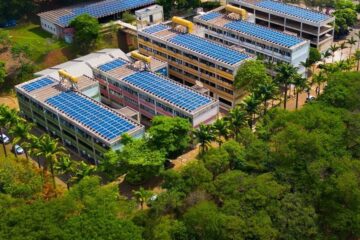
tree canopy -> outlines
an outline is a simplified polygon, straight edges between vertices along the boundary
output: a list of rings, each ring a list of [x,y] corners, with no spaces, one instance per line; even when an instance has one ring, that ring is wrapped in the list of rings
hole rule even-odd
[[[71,21],[70,26],[74,28],[75,29],[74,44],[81,52],[81,53],[85,53],[89,51],[93,48],[97,41],[99,37],[100,33],[100,27],[99,23],[97,19],[86,14],[84,14],[77,17],[73,20]]]

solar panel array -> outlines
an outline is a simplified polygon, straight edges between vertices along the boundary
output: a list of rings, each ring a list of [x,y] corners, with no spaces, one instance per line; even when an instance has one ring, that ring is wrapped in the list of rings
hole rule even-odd
[[[213,43],[197,36],[190,34],[179,34],[174,37],[170,38],[169,41],[179,46],[181,46],[211,58],[225,63],[231,65],[233,65],[249,57],[244,54],[234,50],[225,47],[219,44]]]
[[[269,0],[265,0],[255,4],[258,6],[271,10],[281,13],[294,16],[300,18],[305,19],[309,21],[315,22],[319,22],[325,20],[329,18],[329,16],[321,13],[294,6],[282,3]]]
[[[137,87],[158,97],[164,99],[173,104],[180,107],[186,109],[184,110],[192,111],[198,108],[211,102],[210,99],[196,92],[154,74],[146,71],[135,73],[123,79],[124,81]]]
[[[162,31],[162,30],[169,29],[169,27],[165,25],[161,24],[157,25],[154,26],[150,27],[149,27],[145,29],[144,28],[144,32],[149,33],[147,34],[151,34]]]
[[[221,16],[221,14],[217,12],[210,12],[212,13],[205,14],[199,17],[201,19],[205,21],[209,21],[220,16]]]
[[[52,79],[48,78],[43,78],[38,80],[37,80],[28,84],[22,86],[23,89],[25,89],[25,91],[30,92],[44,87],[53,83],[55,82]]]
[[[114,69],[122,66],[126,64],[126,62],[122,60],[118,59],[115,60],[110,62],[102,65],[97,68],[101,70],[103,70],[101,71],[107,72]]]
[[[153,0],[106,0],[101,2],[85,5],[85,6],[72,9],[70,13],[59,18],[57,23],[63,26],[67,27],[73,19],[82,14],[88,14],[93,17],[98,18],[108,16],[116,13],[123,12],[128,10],[137,8],[143,6],[153,4],[157,1]]]
[[[59,110],[63,112],[71,118],[84,125],[107,140],[111,140],[121,135],[136,127],[131,122],[126,120],[118,115],[104,108],[85,98],[74,92],[68,91],[70,92],[63,92],[57,95],[46,100],[47,103]]]
[[[277,31],[264,27],[248,22],[243,21],[239,20],[240,21],[235,21],[225,24],[224,27],[230,29],[252,36],[268,41],[272,43],[281,45],[287,47],[291,47],[298,44],[302,42],[303,40],[294,36]]]

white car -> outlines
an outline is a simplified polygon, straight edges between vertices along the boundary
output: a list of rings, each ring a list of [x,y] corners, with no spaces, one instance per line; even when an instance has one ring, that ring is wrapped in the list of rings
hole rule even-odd
[[[316,98],[313,96],[311,95],[307,97],[305,102],[307,103],[315,100]]]
[[[7,135],[3,134],[1,135],[0,136],[0,143],[3,143],[8,144],[10,141],[10,139]]]
[[[14,152],[18,155],[23,154],[24,153],[24,149],[19,145],[15,144],[17,145],[14,145],[13,150],[14,148]]]

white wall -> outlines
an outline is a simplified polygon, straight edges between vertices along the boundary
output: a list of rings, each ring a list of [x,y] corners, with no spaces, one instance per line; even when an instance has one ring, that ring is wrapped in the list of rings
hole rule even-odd
[[[60,37],[60,32],[58,30],[57,26],[54,24],[42,18],[40,19],[41,23],[41,27],[46,31],[58,37]]]

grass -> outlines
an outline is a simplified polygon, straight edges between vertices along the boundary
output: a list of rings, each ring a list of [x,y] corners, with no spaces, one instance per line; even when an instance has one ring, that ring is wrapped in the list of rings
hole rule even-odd
[[[65,42],[54,39],[51,34],[46,32],[47,31],[42,30],[40,26],[32,23],[25,23],[9,29],[9,35],[13,46],[23,48],[28,48],[28,57],[37,64],[41,63],[45,56],[50,52],[54,50],[60,49],[69,46]]]

